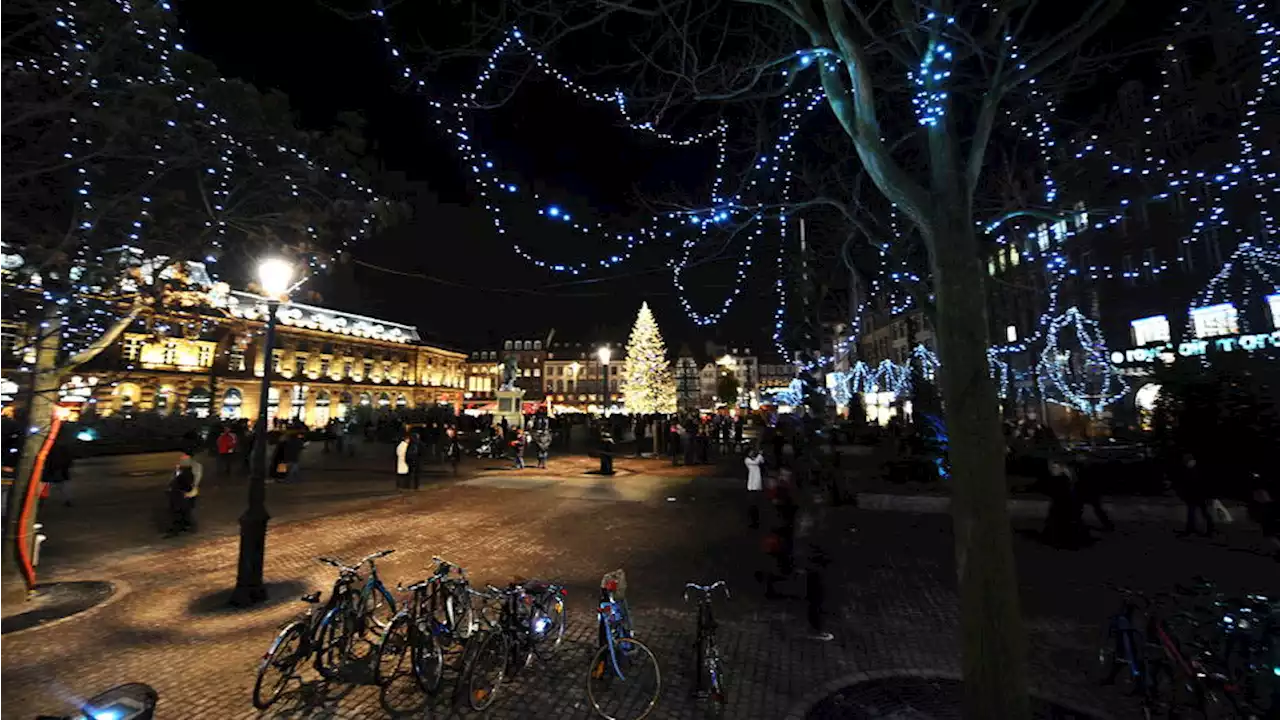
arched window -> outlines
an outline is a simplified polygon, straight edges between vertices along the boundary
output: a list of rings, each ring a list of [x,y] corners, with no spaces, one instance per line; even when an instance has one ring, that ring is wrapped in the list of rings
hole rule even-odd
[[[328,424],[331,414],[331,396],[329,392],[325,390],[321,390],[317,393],[313,421],[314,425],[319,426],[324,426]]]
[[[210,391],[206,388],[202,386],[197,386],[190,391],[187,398],[186,409],[187,414],[200,418],[204,418],[209,417],[211,401]]]
[[[379,395],[378,400],[378,406],[382,408],[387,408],[390,404],[390,397],[388,393],[384,392]]]
[[[370,406],[372,403],[372,397],[370,393],[366,392],[362,392],[360,395],[360,400],[359,404],[362,406]]]
[[[275,387],[271,387],[268,391],[268,419],[272,419],[276,417],[280,401],[280,396],[279,389]]]
[[[408,405],[407,397],[403,394],[398,394],[396,398],[395,405],[397,409],[405,409]]]
[[[229,388],[224,395],[220,412],[220,416],[224,419],[236,419],[241,417],[242,411],[243,396],[240,390],[236,388]]]
[[[508,340],[504,342],[504,348],[505,350],[509,350],[513,349],[513,342],[509,340]]]
[[[340,397],[337,412],[337,417],[344,420],[349,416],[351,411],[353,400],[351,393],[347,392],[343,392]]]

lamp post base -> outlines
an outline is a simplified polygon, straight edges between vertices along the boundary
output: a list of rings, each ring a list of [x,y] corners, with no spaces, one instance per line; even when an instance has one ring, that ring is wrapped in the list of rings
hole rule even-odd
[[[264,580],[264,567],[266,532],[270,517],[265,508],[250,508],[240,518],[240,551],[239,555],[236,586],[230,598],[230,605],[237,607],[245,607],[265,601],[267,596]]]

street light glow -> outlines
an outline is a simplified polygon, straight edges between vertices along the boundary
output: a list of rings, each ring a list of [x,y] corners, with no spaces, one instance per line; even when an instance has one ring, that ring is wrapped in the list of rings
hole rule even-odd
[[[601,363],[606,365],[609,363],[611,356],[611,349],[606,346],[598,349],[597,353]]]
[[[258,279],[265,295],[273,299],[283,299],[287,292],[293,276],[293,267],[288,261],[281,258],[268,258],[259,263],[258,270]]]

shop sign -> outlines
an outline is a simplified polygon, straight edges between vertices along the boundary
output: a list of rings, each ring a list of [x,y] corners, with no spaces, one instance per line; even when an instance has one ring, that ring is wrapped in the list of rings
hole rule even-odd
[[[1248,353],[1269,348],[1280,349],[1280,329],[1273,332],[1184,341],[1176,344],[1176,355],[1183,357],[1194,357],[1205,356],[1212,348],[1212,352],[1244,352]],[[1175,344],[1171,342],[1160,345],[1112,352],[1111,357],[1112,364],[1137,363],[1153,363],[1158,359],[1166,363],[1174,362]]]

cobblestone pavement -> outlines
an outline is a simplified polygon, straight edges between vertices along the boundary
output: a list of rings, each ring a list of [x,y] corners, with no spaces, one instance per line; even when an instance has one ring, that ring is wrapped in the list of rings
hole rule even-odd
[[[957,607],[948,520],[943,516],[836,510],[831,518],[841,528],[829,579],[832,643],[806,639],[802,600],[765,601],[751,574],[759,567],[758,539],[744,532],[744,513],[734,494],[739,481],[692,480],[674,494],[663,480],[653,477],[651,492],[589,493],[565,489],[579,481],[529,476],[476,477],[410,494],[327,505],[323,514],[273,522],[267,550],[272,603],[249,611],[230,611],[224,603],[235,576],[236,539],[211,534],[178,546],[145,546],[55,574],[54,579],[111,578],[129,589],[118,601],[56,626],[5,636],[3,657],[4,717],[24,718],[71,709],[69,703],[123,681],[143,681],[155,685],[161,696],[158,719],[257,717],[249,701],[256,665],[278,627],[300,609],[297,596],[331,584],[330,570],[314,561],[319,554],[353,558],[388,546],[398,550],[378,566],[389,581],[420,579],[432,553],[447,556],[470,568],[474,583],[503,583],[515,575],[562,580],[569,588],[570,628],[567,641],[550,663],[535,663],[503,690],[488,716],[498,718],[589,718],[584,675],[594,640],[593,599],[600,574],[620,566],[626,569],[637,632],[663,664],[664,693],[653,718],[699,718],[701,708],[689,697],[694,614],[679,598],[685,580],[727,579],[734,598],[717,603],[721,645],[729,675],[730,718],[783,718],[861,673],[897,669],[957,672]],[[1042,693],[1086,707],[1124,715],[1124,701],[1088,680],[1088,669],[1100,622],[1112,605],[1105,581],[1158,589],[1201,572],[1231,589],[1276,584],[1275,562],[1247,550],[1243,534],[1220,542],[1175,540],[1165,527],[1126,525],[1091,548],[1073,552],[1050,550],[1019,533],[1017,547],[1031,647],[1030,673]],[[303,684],[266,717],[387,718],[387,706],[416,717],[446,717],[448,705],[423,703],[394,684],[387,692],[352,679],[323,685],[309,672]],[[618,481],[638,486],[647,477],[638,473]],[[98,528],[105,541],[116,527]]]

